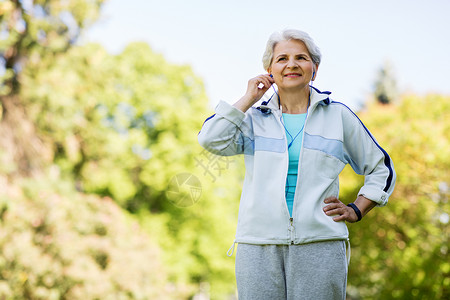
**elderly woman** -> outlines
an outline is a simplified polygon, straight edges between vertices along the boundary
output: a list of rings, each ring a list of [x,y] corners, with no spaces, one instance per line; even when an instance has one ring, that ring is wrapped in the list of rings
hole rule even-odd
[[[240,154],[245,156],[246,171],[241,198],[235,243],[239,243],[236,259],[236,276],[239,299],[345,299],[347,274],[346,244],[348,237],[346,222],[357,222],[375,206],[384,206],[393,190],[395,181],[395,173],[391,159],[355,114],[345,105],[330,99],[330,92],[322,92],[311,86],[317,75],[321,59],[321,52],[308,34],[297,30],[287,30],[270,35],[262,63],[269,74],[263,74],[249,80],[246,94],[232,106],[221,101],[215,109],[215,114],[206,120],[198,137],[201,145],[212,153],[226,156]],[[346,164],[350,164],[356,173],[365,175],[365,181],[354,202],[347,205],[338,200],[339,187],[338,176]],[[255,105],[274,83],[278,88],[269,100],[259,106]]]

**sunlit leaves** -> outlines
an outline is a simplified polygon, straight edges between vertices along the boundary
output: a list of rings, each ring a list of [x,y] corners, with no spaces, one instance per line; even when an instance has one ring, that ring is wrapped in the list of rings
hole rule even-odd
[[[349,288],[353,299],[444,299],[449,296],[450,284],[447,271],[449,256],[448,248],[450,232],[448,221],[450,210],[448,187],[450,183],[450,145],[449,141],[450,111],[450,97],[431,95],[424,97],[410,95],[404,97],[401,102],[391,105],[372,104],[365,113],[361,114],[362,119],[380,143],[392,157],[397,175],[397,186],[386,207],[375,209],[365,217],[361,223],[350,225],[352,248],[352,261],[350,265]],[[345,171],[341,179],[342,189],[341,197],[347,201],[353,201],[356,191],[350,187],[356,179]]]
[[[206,158],[196,139],[203,120],[212,113],[206,110],[208,104],[202,82],[189,67],[170,64],[143,42],[130,45],[119,55],[110,55],[97,45],[87,45],[70,49],[67,53],[31,64],[25,71],[22,82],[27,88],[21,92],[27,108],[41,135],[54,145],[56,162],[63,176],[74,179],[78,188],[86,193],[93,193],[112,197],[115,201],[132,212],[143,216],[142,221],[146,228],[162,247],[164,264],[168,271],[169,281],[178,288],[185,287],[187,296],[195,285],[209,283],[213,294],[220,295],[232,292],[234,285],[233,259],[227,259],[226,252],[233,240],[241,180],[243,173],[239,159],[221,166],[199,165],[199,161]],[[174,206],[167,196],[172,178],[181,173],[191,173],[200,179],[202,196],[192,207],[182,208]],[[222,193],[215,192],[221,186]]]
[[[12,183],[0,174],[0,197],[1,219],[0,250],[2,254],[0,261],[0,297],[7,299],[87,299],[95,298],[160,299],[177,299],[178,297],[166,290],[165,272],[160,262],[161,253],[148,235],[139,227],[137,223],[110,199],[76,193],[70,183],[44,175],[39,179],[17,179]]]

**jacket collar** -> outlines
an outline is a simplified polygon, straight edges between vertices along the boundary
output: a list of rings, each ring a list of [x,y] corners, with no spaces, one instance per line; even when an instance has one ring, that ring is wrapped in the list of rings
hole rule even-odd
[[[326,105],[330,104],[331,100],[330,101],[329,95],[332,93],[328,91],[323,91],[323,92],[312,86],[310,86],[311,96],[310,101],[311,101],[309,109],[310,110],[314,107],[320,104],[321,105]],[[278,94],[273,94],[271,98],[267,101],[269,103],[265,104],[271,109],[280,113],[281,111],[279,104]]]

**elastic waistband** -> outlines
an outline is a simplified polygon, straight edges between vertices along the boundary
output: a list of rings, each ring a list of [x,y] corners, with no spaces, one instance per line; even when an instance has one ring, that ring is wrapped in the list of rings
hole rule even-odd
[[[348,239],[344,240],[346,246],[346,250],[347,266],[349,266],[351,255],[351,247],[349,239],[347,238]],[[236,240],[234,240],[230,248],[228,249],[227,254],[228,257],[232,257],[234,253],[236,244],[237,244]]]

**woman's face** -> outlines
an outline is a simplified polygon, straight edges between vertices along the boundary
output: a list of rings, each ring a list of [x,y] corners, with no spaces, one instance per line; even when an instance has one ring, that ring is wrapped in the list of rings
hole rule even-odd
[[[274,53],[272,63],[268,70],[268,72],[272,74],[276,84],[281,89],[295,89],[302,88],[309,86],[309,82],[313,79],[314,69],[316,74],[317,72],[316,68],[304,43],[298,40],[291,40],[287,41],[282,41],[276,44],[274,48]]]

